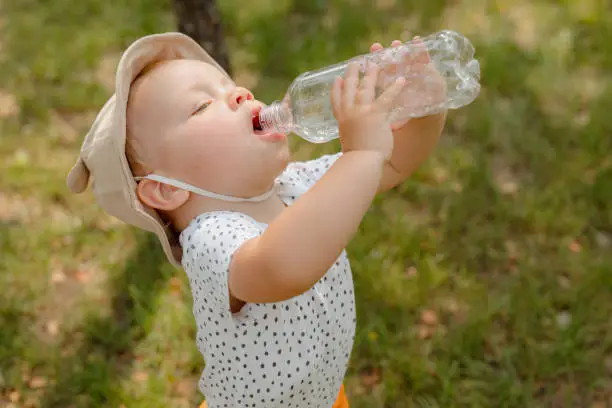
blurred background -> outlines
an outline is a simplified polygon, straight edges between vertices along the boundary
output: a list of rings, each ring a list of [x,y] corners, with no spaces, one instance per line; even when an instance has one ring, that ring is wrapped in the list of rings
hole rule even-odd
[[[195,346],[190,292],[184,273],[168,266],[154,237],[126,226],[101,213],[90,192],[74,197],[67,192],[64,178],[76,158],[83,136],[100,108],[113,91],[115,66],[123,50],[136,38],[154,32],[184,30],[195,36],[230,68],[238,84],[253,88],[257,97],[267,103],[281,98],[294,76],[368,51],[371,42],[389,43],[450,28],[471,38],[482,66],[482,93],[474,104],[450,114],[440,147],[416,175],[394,190],[376,199],[349,251],[354,271],[358,309],[358,330],[346,383],[352,408],[452,407],[612,407],[612,4],[605,0],[427,0],[232,0],[212,1],[134,0],[0,0],[0,407],[194,407],[203,399],[195,387],[204,364]],[[306,159],[339,149],[337,144],[313,145],[292,137],[296,159]]]

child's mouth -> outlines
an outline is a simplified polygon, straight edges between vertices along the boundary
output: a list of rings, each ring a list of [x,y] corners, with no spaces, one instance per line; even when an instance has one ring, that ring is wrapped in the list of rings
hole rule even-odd
[[[252,122],[254,131],[261,131],[263,130],[261,126],[259,114],[261,108],[256,108],[252,113]]]
[[[260,121],[260,112],[262,107],[259,106],[252,109],[251,113],[253,132],[259,139],[270,142],[275,142],[282,141],[286,139],[286,135],[276,132],[272,130],[263,130]]]

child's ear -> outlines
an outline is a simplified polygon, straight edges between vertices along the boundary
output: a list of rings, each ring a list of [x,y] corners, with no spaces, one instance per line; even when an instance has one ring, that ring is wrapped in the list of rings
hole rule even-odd
[[[189,199],[190,193],[186,191],[152,180],[144,179],[139,182],[137,186],[137,194],[140,200],[146,205],[154,209],[166,211],[173,211],[180,207]]]

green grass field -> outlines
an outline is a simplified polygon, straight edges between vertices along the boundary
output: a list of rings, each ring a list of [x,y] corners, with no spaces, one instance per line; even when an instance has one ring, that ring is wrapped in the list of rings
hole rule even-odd
[[[237,82],[252,88],[265,103],[281,97],[294,75],[368,51],[371,42],[405,39],[447,28],[466,34],[475,44],[482,68],[483,91],[474,105],[451,112],[441,145],[424,167],[403,185],[377,199],[348,249],[354,271],[358,308],[358,332],[346,383],[352,408],[455,407],[612,407],[612,4],[603,0],[472,0],[468,1],[350,0],[224,0],[220,2]],[[0,325],[0,407],[194,407],[203,399],[195,387],[204,363],[195,347],[190,292],[185,275],[166,264],[157,241],[102,214],[90,193],[71,197],[63,182],[96,111],[112,91],[115,65],[123,48],[142,34],[176,29],[170,0],[0,0]],[[337,144],[311,145],[294,137],[295,159],[304,159],[337,149]]]

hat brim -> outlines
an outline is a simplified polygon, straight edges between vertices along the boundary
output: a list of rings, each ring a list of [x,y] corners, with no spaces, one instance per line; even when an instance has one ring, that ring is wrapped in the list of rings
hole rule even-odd
[[[93,177],[93,190],[99,203],[107,212],[123,221],[154,233],[158,238],[169,261],[176,266],[181,266],[182,252],[177,234],[171,226],[166,224],[155,210],[144,205],[139,199],[136,192],[136,184],[126,156],[127,119],[126,114],[131,85],[143,69],[154,63],[174,59],[195,59],[211,64],[229,77],[227,73],[199,44],[189,37],[181,33],[170,32],[145,36],[133,42],[123,54],[118,64],[116,74],[115,93],[108,101],[97,117],[83,144],[80,157],[68,176],[67,184],[73,192],[81,192],[86,188],[90,173]]]
[[[182,251],[177,235],[172,227],[165,224],[156,211],[142,204],[136,194],[136,183],[125,154],[125,147],[127,127],[126,118],[126,113],[129,94],[132,83],[144,68],[153,63],[165,60],[180,59],[188,59],[201,60],[214,66],[227,75],[225,71],[199,44],[189,37],[180,33],[162,33],[147,36],[135,41],[125,52],[118,65],[116,80],[116,93],[117,97],[115,109],[119,119],[116,123],[121,127],[121,138],[117,137],[122,150],[119,156],[126,178],[126,185],[132,198],[131,202],[136,213],[141,217],[143,222],[151,225],[150,231],[154,232],[158,237],[166,255],[171,263],[180,267],[182,256]]]

